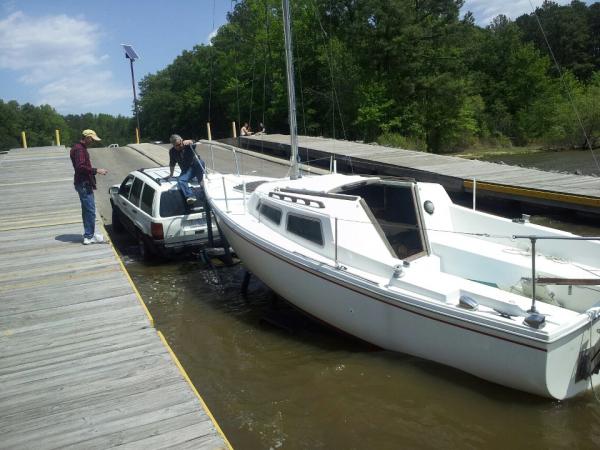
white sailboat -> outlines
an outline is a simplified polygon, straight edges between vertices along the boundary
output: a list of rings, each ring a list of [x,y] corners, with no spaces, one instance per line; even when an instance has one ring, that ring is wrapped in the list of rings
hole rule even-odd
[[[336,174],[298,178],[293,170],[291,178],[279,179],[249,176],[208,174],[203,185],[221,230],[248,269],[280,295],[305,312],[345,332],[386,349],[406,353],[451,366],[493,382],[538,395],[559,399],[572,397],[600,384],[600,242],[525,222],[520,223],[455,205],[439,184]],[[286,33],[293,161],[297,171],[291,42]],[[284,0],[285,17],[290,13]]]

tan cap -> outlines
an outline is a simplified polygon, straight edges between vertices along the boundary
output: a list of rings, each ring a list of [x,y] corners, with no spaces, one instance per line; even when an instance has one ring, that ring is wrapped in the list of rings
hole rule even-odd
[[[95,141],[101,141],[101,140],[97,135],[95,131],[90,129],[87,129],[82,132],[83,137],[90,137]]]

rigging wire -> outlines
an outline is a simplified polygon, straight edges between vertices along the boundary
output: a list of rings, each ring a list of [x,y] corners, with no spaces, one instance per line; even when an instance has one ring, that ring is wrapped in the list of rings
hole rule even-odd
[[[238,52],[238,48],[236,45],[235,50],[234,66],[236,85],[236,92],[237,114],[237,118],[238,120],[237,125],[240,126],[241,124],[240,100],[239,95],[239,87],[238,64],[239,56]],[[230,7],[232,14],[234,10],[234,3],[237,4],[237,0],[231,0]],[[238,37],[237,41],[239,47],[240,44],[239,27],[238,28]]]
[[[332,42],[324,27],[320,17],[318,8],[314,0],[312,0],[313,10],[323,37],[324,43],[326,43],[328,49],[326,53],[329,69],[332,92],[332,125],[333,139],[335,139],[335,116],[336,104],[344,140],[347,140],[347,136],[343,118],[341,111],[338,93],[334,83],[334,79],[333,56]],[[354,170],[351,157],[348,158],[352,174],[354,174]],[[332,9],[332,4],[330,1],[330,9]]]
[[[249,113],[249,118],[248,116],[250,128],[251,127],[252,129],[252,117],[253,109],[254,87],[255,72],[256,60],[256,52],[254,48],[253,53],[252,72],[251,83],[250,98]]]
[[[269,0],[264,0],[265,10],[265,30],[266,40],[264,44],[265,50],[263,53],[264,60],[263,69],[263,81],[262,104],[262,118],[261,123],[264,128],[265,120],[266,98],[266,85],[268,62],[270,58],[270,45],[269,40],[270,36],[269,29]],[[263,134],[261,134],[260,146],[261,150],[261,153],[264,157],[264,141]],[[264,158],[261,158],[261,170],[265,171],[264,170]]]
[[[531,0],[529,2],[536,20],[553,61],[558,72],[562,83],[569,99],[569,101],[584,135],[587,146],[591,153],[597,168],[600,170],[600,164],[597,159],[586,131],[582,120],[568,86],[565,81],[563,72],[556,58],[536,10],[533,6]]]

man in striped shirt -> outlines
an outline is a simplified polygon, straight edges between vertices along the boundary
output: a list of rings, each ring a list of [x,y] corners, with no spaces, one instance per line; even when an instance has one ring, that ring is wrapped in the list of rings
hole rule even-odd
[[[95,233],[95,202],[93,190],[97,189],[96,188],[95,174],[105,175],[109,172],[105,169],[92,167],[87,147],[93,143],[101,140],[97,135],[94,130],[87,129],[82,132],[82,138],[70,149],[70,157],[75,171],[74,178],[74,186],[79,195],[82,211],[82,216],[84,229],[83,244],[87,245],[104,241],[103,235]]]

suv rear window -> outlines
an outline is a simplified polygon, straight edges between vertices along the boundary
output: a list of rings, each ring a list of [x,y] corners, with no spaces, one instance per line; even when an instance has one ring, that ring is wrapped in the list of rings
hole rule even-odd
[[[143,185],[143,183],[139,178],[135,178],[133,185],[130,192],[129,201],[136,206],[140,205],[139,204],[140,196]]]
[[[160,203],[160,212],[159,210],[160,217],[170,217],[200,212],[204,211],[204,190],[200,187],[192,187],[192,190],[197,200],[193,205],[189,206],[187,205],[179,189],[171,189],[162,193]]]
[[[155,191],[153,188],[146,184],[144,187],[142,195],[141,204],[140,206],[143,211],[149,215],[152,215],[152,208]]]

